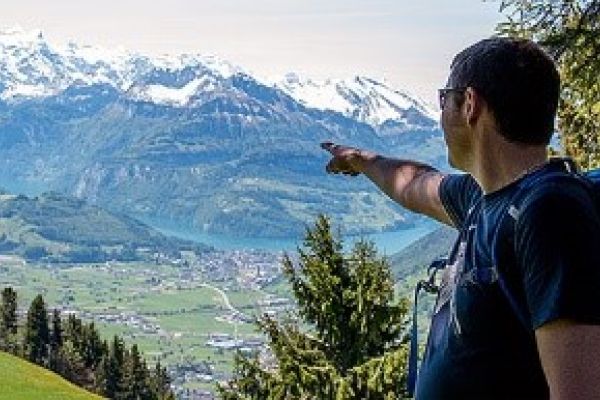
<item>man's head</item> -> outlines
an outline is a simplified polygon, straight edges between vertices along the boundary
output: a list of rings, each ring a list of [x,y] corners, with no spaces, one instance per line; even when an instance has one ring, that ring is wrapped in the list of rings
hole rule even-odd
[[[527,145],[548,145],[553,132],[559,93],[560,80],[554,62],[539,46],[528,40],[504,38],[489,38],[481,41],[467,48],[458,54],[452,62],[447,88],[455,90],[440,93],[440,97],[445,105],[443,112],[451,112],[450,108],[458,109],[465,100],[466,95],[477,97],[480,103],[484,103],[493,118],[496,132],[510,142]],[[442,115],[442,123],[445,130],[452,127],[452,123]]]

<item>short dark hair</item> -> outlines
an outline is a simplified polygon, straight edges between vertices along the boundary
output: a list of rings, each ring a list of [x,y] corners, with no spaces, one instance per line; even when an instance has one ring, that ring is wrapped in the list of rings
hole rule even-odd
[[[494,116],[500,133],[509,141],[527,144],[546,145],[550,142],[554,129],[560,86],[560,78],[554,62],[538,45],[529,40],[497,37],[483,40],[465,49],[455,56],[451,65],[450,81],[454,87],[471,87],[486,100]]]

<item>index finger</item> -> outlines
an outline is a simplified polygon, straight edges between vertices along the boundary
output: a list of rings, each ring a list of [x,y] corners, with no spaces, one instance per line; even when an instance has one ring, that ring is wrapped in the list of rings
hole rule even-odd
[[[332,152],[334,147],[335,147],[335,144],[331,142],[327,141],[325,142],[323,142],[320,144],[321,148],[327,151]]]

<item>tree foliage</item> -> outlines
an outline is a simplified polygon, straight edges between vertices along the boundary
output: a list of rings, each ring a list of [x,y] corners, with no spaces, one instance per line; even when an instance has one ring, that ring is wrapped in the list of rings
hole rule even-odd
[[[141,358],[137,345],[134,344],[131,348],[131,351],[126,352],[123,375],[123,390],[118,398],[125,400],[151,400],[156,398],[154,393],[151,392],[149,382],[149,372],[145,363]]]
[[[49,329],[47,308],[41,295],[37,295],[32,302],[27,314],[27,318],[24,342],[24,350],[26,359],[40,365],[44,365],[48,355],[48,347],[50,343],[50,333]]]
[[[123,378],[125,367],[125,362],[124,357],[125,347],[123,342],[119,337],[115,335],[109,347],[108,352],[104,354],[99,364],[97,384],[100,392],[110,398],[116,398],[118,394],[122,392],[124,385]]]
[[[52,320],[51,324],[52,326],[50,338],[50,345],[51,349],[56,349],[60,348],[63,344],[63,331],[62,322],[61,318],[60,311],[54,308],[52,315]]]
[[[600,0],[502,0],[501,11],[507,15],[508,20],[498,25],[498,30],[501,34],[532,39],[544,46],[553,58],[557,61],[561,78],[562,86],[558,116],[562,142],[565,152],[578,161],[581,166],[587,169],[600,167],[600,82],[598,78],[600,74]]]
[[[17,328],[16,300],[17,295],[12,288],[5,288],[2,293],[2,303],[0,309],[0,332],[8,332],[16,336],[21,335],[22,345],[21,352],[24,357],[37,364],[50,369],[79,386],[112,399],[121,400],[155,400],[174,399],[174,395],[170,387],[171,382],[166,369],[158,363],[154,368],[149,368],[135,344],[128,350],[121,338],[115,336],[110,346],[101,337],[93,322],[85,323],[74,315],[69,315],[65,321],[58,310],[53,310],[50,319],[42,296],[38,295],[33,301],[28,311],[24,330],[20,333]],[[14,339],[15,347],[18,340]],[[3,335],[0,339],[6,340]]]
[[[392,277],[386,260],[378,256],[371,242],[358,242],[348,254],[344,254],[342,242],[332,234],[328,218],[320,217],[313,228],[307,231],[303,248],[299,249],[297,264],[288,255],[284,258],[283,269],[297,303],[297,319],[292,315],[279,321],[264,315],[258,322],[259,329],[267,336],[272,360],[264,355],[236,356],[234,378],[226,385],[218,388],[223,399],[354,399],[397,399],[405,397],[407,344],[402,335],[406,322],[408,304],[406,300],[395,303]]]
[[[2,350],[9,351],[14,353],[16,348],[15,337],[17,333],[17,294],[12,287],[8,287],[2,290],[0,309],[0,349]]]
[[[170,399],[174,400],[174,395],[170,389],[170,384],[171,380],[167,373],[166,369],[161,365],[160,361],[158,361],[155,366],[154,371],[153,387],[154,391],[159,395],[159,399]]]

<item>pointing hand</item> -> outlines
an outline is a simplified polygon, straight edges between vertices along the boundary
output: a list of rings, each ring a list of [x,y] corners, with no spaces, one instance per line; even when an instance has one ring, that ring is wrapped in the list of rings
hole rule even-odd
[[[321,147],[333,156],[326,167],[326,172],[336,174],[341,173],[346,175],[357,176],[362,172],[362,168],[365,158],[363,152],[359,149],[347,146],[337,145],[331,142],[322,142]]]

